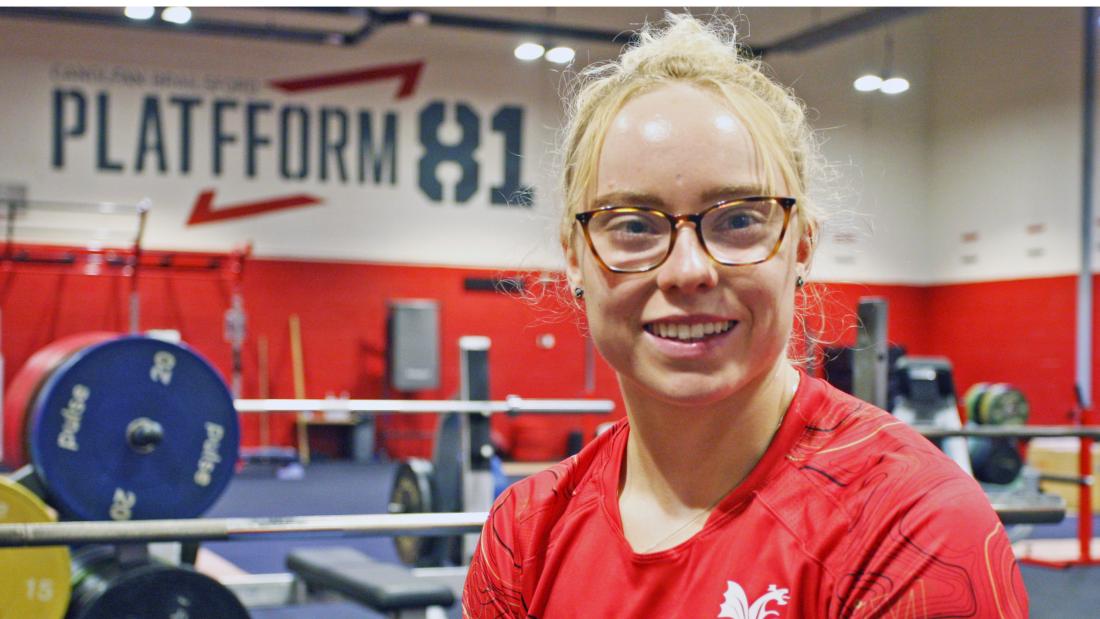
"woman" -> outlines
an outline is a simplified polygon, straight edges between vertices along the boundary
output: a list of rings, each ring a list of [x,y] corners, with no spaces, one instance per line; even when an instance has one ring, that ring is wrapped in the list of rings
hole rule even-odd
[[[670,16],[664,28],[649,28],[619,61],[589,72],[572,108],[565,145],[566,214],[562,232],[569,284],[584,306],[594,342],[619,376],[627,417],[572,458],[507,490],[495,503],[472,562],[463,598],[464,617],[736,617],[1027,617],[1026,593],[1004,530],[978,485],[930,443],[887,414],[798,371],[787,356],[797,293],[809,271],[819,221],[806,187],[817,159],[802,105],[726,42],[721,24],[705,25],[688,16]]]

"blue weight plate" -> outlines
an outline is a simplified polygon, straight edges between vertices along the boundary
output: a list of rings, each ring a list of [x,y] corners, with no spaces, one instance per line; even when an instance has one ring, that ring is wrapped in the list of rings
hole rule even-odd
[[[239,448],[239,424],[232,398],[222,378],[208,362],[187,347],[143,336],[128,336],[89,346],[73,355],[48,378],[35,401],[31,413],[30,455],[55,505],[67,518],[84,520],[186,518],[202,515],[220,495],[233,475]],[[163,438],[157,443],[157,428]]]

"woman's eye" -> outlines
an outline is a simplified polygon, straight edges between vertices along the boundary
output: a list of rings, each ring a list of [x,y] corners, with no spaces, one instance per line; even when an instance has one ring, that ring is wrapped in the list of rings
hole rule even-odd
[[[616,232],[622,234],[636,235],[653,234],[656,229],[653,223],[641,218],[635,217],[624,218],[624,217],[615,222],[611,227]]]
[[[730,218],[728,226],[736,229],[748,227],[754,223],[754,219],[746,214],[739,214]]]
[[[740,211],[742,212],[729,213],[722,218],[719,223],[719,227],[728,230],[738,230],[747,228],[757,224],[761,223],[761,219],[756,213],[749,211]]]

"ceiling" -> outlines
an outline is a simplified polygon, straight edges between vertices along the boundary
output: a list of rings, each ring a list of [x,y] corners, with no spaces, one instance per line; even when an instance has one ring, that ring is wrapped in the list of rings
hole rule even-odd
[[[422,34],[414,39],[416,45],[428,48],[445,45],[451,53],[499,52],[499,48],[513,46],[525,37],[599,48],[610,54],[629,41],[631,34],[647,21],[659,20],[666,10],[684,11],[674,7],[593,7],[490,7],[468,8],[446,7],[411,8],[325,7],[270,7],[258,8],[194,7],[192,21],[182,27],[155,19],[140,23],[123,17],[121,8],[0,8],[0,16],[201,34],[353,47],[390,40],[408,42],[411,28]],[[762,54],[803,51],[926,10],[912,7],[877,8],[857,7],[763,7],[733,8],[694,7],[689,10],[698,16],[717,12],[736,19],[743,42]],[[415,25],[416,17],[427,18],[427,24]]]

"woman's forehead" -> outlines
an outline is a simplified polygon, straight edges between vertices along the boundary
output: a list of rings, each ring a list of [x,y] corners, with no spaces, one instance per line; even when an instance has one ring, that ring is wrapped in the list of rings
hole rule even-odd
[[[597,193],[635,188],[639,183],[673,188],[678,185],[697,190],[699,185],[732,186],[763,186],[753,138],[748,128],[728,104],[715,94],[687,84],[670,84],[635,97],[622,106],[608,127],[598,164]]]
[[[685,131],[699,128],[728,135],[748,135],[749,131],[734,111],[733,106],[719,94],[708,89],[685,83],[669,83],[657,87],[632,97],[623,104],[613,119],[607,131],[609,136],[613,134],[632,134],[657,143],[671,138],[673,130]]]

